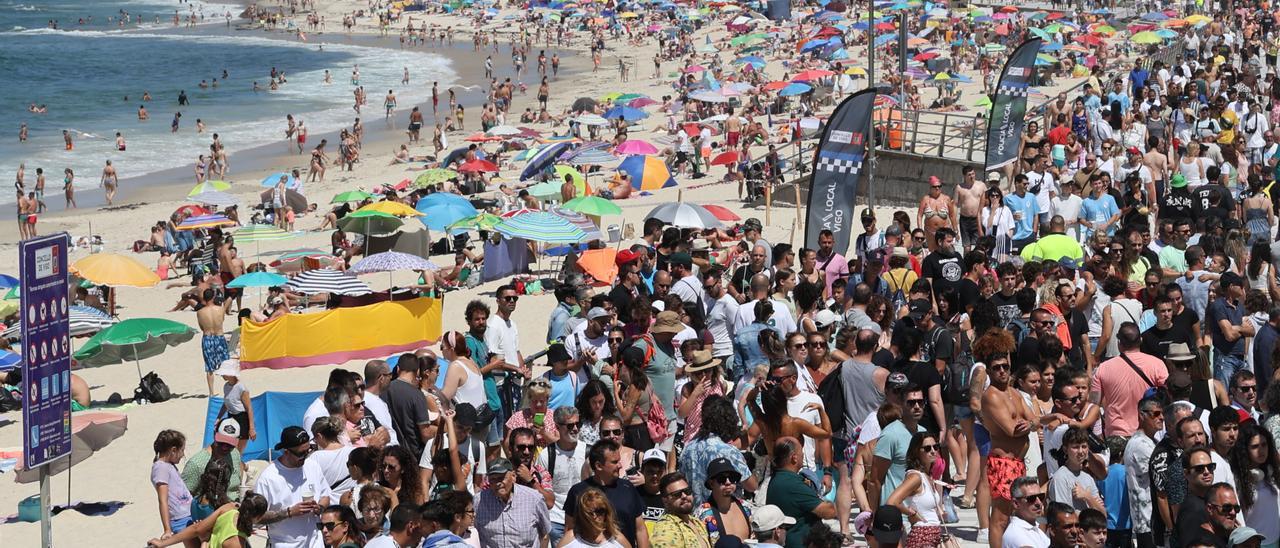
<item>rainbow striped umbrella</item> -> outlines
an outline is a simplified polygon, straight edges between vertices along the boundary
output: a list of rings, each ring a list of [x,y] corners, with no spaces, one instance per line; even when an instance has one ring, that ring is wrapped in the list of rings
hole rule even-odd
[[[568,219],[562,216],[543,211],[533,211],[528,213],[517,215],[506,219],[494,227],[495,231],[511,238],[521,238],[532,241],[552,243],[578,243],[587,239],[587,233]]]
[[[649,191],[676,186],[677,184],[670,171],[662,160],[655,156],[632,155],[628,157],[620,163],[617,169],[630,175],[632,185],[636,190]]]
[[[178,225],[176,230],[192,230],[225,226],[234,226],[236,222],[221,214],[213,214],[209,215],[202,215],[187,218]]]

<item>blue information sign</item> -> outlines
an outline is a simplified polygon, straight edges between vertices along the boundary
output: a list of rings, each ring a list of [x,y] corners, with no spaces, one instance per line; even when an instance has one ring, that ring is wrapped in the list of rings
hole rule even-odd
[[[70,454],[72,445],[71,424],[70,366],[72,351],[69,338],[68,264],[69,238],[66,232],[21,242],[19,249],[20,258],[21,310],[21,350],[23,370],[23,418],[24,462],[28,470]]]

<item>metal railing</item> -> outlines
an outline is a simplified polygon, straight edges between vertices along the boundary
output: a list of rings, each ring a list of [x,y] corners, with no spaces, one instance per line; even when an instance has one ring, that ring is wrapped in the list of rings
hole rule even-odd
[[[877,129],[877,150],[889,150],[909,154],[974,162],[981,161],[985,154],[986,119],[971,112],[942,112],[910,110],[886,106],[877,108],[873,123]]]

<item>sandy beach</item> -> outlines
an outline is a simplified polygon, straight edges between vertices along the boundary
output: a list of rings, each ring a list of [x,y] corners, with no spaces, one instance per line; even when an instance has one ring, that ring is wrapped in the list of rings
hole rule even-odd
[[[129,430],[123,437],[52,481],[53,501],[120,501],[126,505],[111,517],[91,517],[68,511],[54,518],[55,545],[139,545],[160,534],[155,493],[148,479],[152,440],[160,429],[174,428],[187,434],[187,455],[199,450],[206,408],[206,392],[199,341],[195,339],[142,362],[143,372],[157,371],[172,388],[176,398],[162,404],[128,407]],[[39,217],[40,234],[67,231],[73,239],[93,233],[104,237],[107,251],[128,254],[133,241],[148,238],[150,227],[182,205],[193,182],[189,165],[134,180],[126,179],[113,208],[101,208],[101,190],[83,192],[82,209],[63,212],[61,194],[49,192],[50,213]],[[410,105],[399,105],[392,129],[386,129],[380,106],[384,90],[368,89],[369,101],[363,117],[368,128],[360,162],[352,173],[331,164],[323,182],[306,184],[307,201],[319,204],[320,212],[298,218],[299,235],[293,239],[241,246],[241,255],[249,263],[259,251],[266,263],[282,248],[329,247],[329,231],[314,232],[335,193],[412,179],[417,172],[389,160],[402,143]],[[672,93],[668,76],[677,62],[665,63],[661,80],[654,78],[652,61],[658,46],[652,39],[633,47],[620,38],[610,44],[596,73],[582,35],[570,48],[547,48],[547,56],[558,52],[562,60],[559,78],[551,80],[550,112],[560,114],[578,97],[598,97],[609,92],[639,93],[655,98]],[[676,201],[723,205],[744,217],[766,218],[764,207],[748,207],[736,198],[733,184],[707,184],[723,177],[724,167],[713,167],[709,177],[697,181],[679,178],[682,187],[617,202],[623,211],[621,217],[605,217],[604,224],[634,225],[637,233],[646,213],[659,204]],[[307,156],[283,154],[287,143],[282,142],[231,155],[230,193],[242,199],[240,218],[247,219],[262,187],[257,183],[270,173],[307,168]],[[472,52],[470,33],[458,31],[452,48],[430,50],[448,57],[459,78],[450,85],[477,86],[458,97],[467,108],[466,131],[450,133],[448,150],[467,144],[462,138],[480,129],[480,103],[484,100],[483,59],[492,49]],[[241,378],[254,395],[263,391],[296,392],[322,390],[328,372],[336,367],[360,371],[364,361],[284,370],[253,369]],[[310,44],[352,42],[386,48],[399,48],[396,30],[382,38],[372,19],[359,18],[353,38],[341,33],[341,17],[365,5],[357,2],[318,0],[319,14],[327,18],[328,32],[308,35]],[[196,325],[193,312],[169,312],[183,288],[165,288],[168,282],[151,289],[119,288],[117,300],[120,318],[164,318]],[[546,318],[556,301],[550,294],[521,298],[514,317],[521,328],[520,346],[527,356],[541,349]],[[94,402],[103,402],[114,392],[129,398],[138,380],[131,364],[123,364],[77,371],[90,385]],[[444,299],[445,330],[466,330],[461,314],[468,301],[478,298],[492,304],[497,281],[450,293]],[[772,209],[762,235],[771,242],[803,243],[803,228],[793,207],[780,205]],[[498,81],[512,74],[507,40],[514,23],[500,19],[519,10],[505,9],[483,28],[499,30],[501,51],[493,54]],[[526,106],[536,106],[536,62],[525,76],[528,92],[516,95],[507,123],[563,133],[566,127],[515,123]],[[0,524],[0,545],[37,546],[40,532],[38,523]],[[18,233],[12,221],[0,224],[0,272],[16,272]],[[19,412],[0,415],[0,448],[17,449],[23,444]],[[16,512],[18,501],[37,493],[37,484],[12,484],[0,491],[0,516]],[[631,131],[632,138],[650,140],[664,134],[662,116],[656,114]],[[425,15],[413,12],[415,26],[423,21],[468,30],[472,21],[456,16]],[[699,45],[709,35],[716,44],[729,36],[718,22],[693,33]],[[411,155],[430,154],[430,122],[421,143],[410,147]],[[307,147],[328,137],[331,157],[336,155],[336,135],[312,134]],[[981,84],[962,84],[969,105],[981,95]],[[375,290],[388,288],[388,275],[364,277]],[[1081,79],[1062,78],[1044,93],[1075,86]],[[617,67],[620,58],[631,67],[631,81],[622,83]],[[522,164],[503,168],[503,179],[514,184]],[[764,71],[776,79],[787,69],[772,61]],[[278,31],[266,34],[280,40],[298,40],[294,34]],[[390,280],[403,285],[414,282],[407,273],[398,273]],[[245,306],[257,305],[258,290],[246,291]],[[145,264],[154,265],[157,253],[133,255]],[[333,67],[335,81],[344,79],[350,67]],[[865,59],[865,47],[849,47],[852,58]],[[80,174],[84,187],[97,180],[97,173]],[[884,207],[878,218],[887,225],[891,210]],[[261,32],[209,28],[200,32]],[[87,256],[87,249],[76,249],[71,261]],[[962,528],[962,536],[973,539],[972,525]],[[194,151],[175,151],[175,156],[194,156]],[[421,104],[431,122],[430,103]],[[283,134],[285,113],[281,112],[279,129]],[[12,474],[2,474],[0,481],[11,481]],[[411,86],[431,86],[415,79]],[[436,257],[437,265],[452,257]]]

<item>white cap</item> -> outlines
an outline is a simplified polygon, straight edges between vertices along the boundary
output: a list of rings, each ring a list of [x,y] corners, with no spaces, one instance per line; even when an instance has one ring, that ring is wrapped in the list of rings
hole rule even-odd
[[[840,316],[834,312],[828,309],[822,309],[815,316],[814,321],[818,329],[823,329],[832,325],[840,321]]]
[[[238,422],[232,418],[224,418],[217,426],[214,436],[214,441],[227,444],[233,446],[237,446],[240,436],[240,427]]]
[[[797,521],[793,518],[785,515],[781,509],[775,505],[765,505],[752,512],[752,515],[750,520],[753,531],[758,532],[764,532],[773,530],[785,525],[794,525]]]
[[[666,453],[659,449],[653,448],[644,452],[642,460],[642,464],[651,460],[656,460],[666,464],[667,462],[667,458]]]

